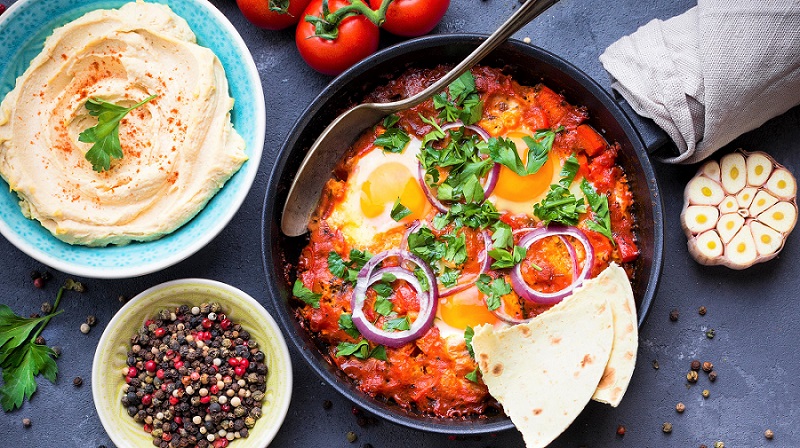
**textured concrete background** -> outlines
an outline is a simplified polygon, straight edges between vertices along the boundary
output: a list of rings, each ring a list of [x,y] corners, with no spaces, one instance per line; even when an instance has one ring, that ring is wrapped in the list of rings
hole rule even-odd
[[[696,447],[724,441],[726,447],[800,447],[800,379],[800,356],[795,348],[800,337],[799,269],[800,231],[792,234],[780,258],[742,272],[699,266],[690,259],[679,221],[683,187],[697,168],[655,165],[666,208],[665,262],[660,289],[641,334],[637,368],[624,402],[616,409],[592,403],[552,447]],[[99,421],[92,403],[90,379],[92,355],[104,327],[121,305],[116,298],[121,294],[131,296],[155,284],[178,278],[203,277],[224,281],[246,291],[271,310],[261,266],[260,235],[261,208],[271,164],[294,121],[318,92],[332,79],[309,70],[296,53],[292,31],[270,32],[260,30],[247,23],[232,0],[214,0],[214,4],[230,18],[249,46],[262,77],[266,97],[268,134],[261,169],[250,194],[231,224],[202,251],[170,269],[138,278],[114,281],[83,279],[90,291],[82,295],[70,294],[63,302],[64,313],[53,320],[44,333],[50,345],[63,346],[56,385],[42,380],[33,400],[14,413],[0,414],[0,445],[23,447],[83,447],[112,446]],[[521,436],[515,431],[464,439],[415,431],[382,421],[359,428],[349,402],[321,381],[293,350],[295,377],[294,397],[287,419],[272,445],[279,447],[360,447],[367,443],[377,448],[406,446],[482,448],[524,446]],[[652,19],[672,17],[695,5],[692,0],[563,0],[515,35],[566,58],[608,88],[609,81],[597,58],[606,46]],[[0,300],[24,316],[38,310],[40,303],[53,300],[57,287],[68,275],[53,271],[54,278],[43,291],[33,288],[28,272],[47,269],[0,237]],[[739,138],[726,149],[766,150],[795,173],[800,172],[800,107]],[[517,0],[455,0],[435,33],[490,32],[519,5]],[[714,362],[720,378],[712,385],[703,374],[699,382],[689,387],[684,377],[694,358]],[[100,324],[87,336],[79,333],[79,325],[89,313],[97,315]],[[358,434],[358,441],[350,445],[345,438],[348,430]],[[767,427],[775,431],[775,440],[767,441],[762,434]],[[686,404],[686,412],[678,415],[673,408],[678,401]],[[677,307],[680,319],[671,323],[668,312]],[[84,387],[73,388],[72,378],[83,376]],[[672,434],[661,433],[663,422],[673,423]],[[34,426],[24,430],[20,420],[31,417]],[[625,437],[615,435],[618,424],[627,428]],[[713,341],[704,335],[710,327],[717,331]],[[398,40],[384,34],[382,46]],[[324,399],[334,402],[331,410],[323,410]],[[704,317],[696,312],[701,304],[709,310]],[[710,389],[710,398],[702,399],[701,390]]]

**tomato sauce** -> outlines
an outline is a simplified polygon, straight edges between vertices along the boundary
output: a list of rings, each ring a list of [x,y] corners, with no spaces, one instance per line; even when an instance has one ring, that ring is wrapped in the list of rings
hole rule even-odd
[[[346,255],[352,249],[340,231],[330,225],[327,219],[344,194],[344,185],[355,162],[370,149],[384,128],[379,125],[360,138],[334,172],[334,177],[328,183],[313,223],[308,245],[302,251],[297,268],[297,275],[304,285],[320,296],[319,308],[297,301],[297,317],[306,328],[328,347],[330,361],[352,379],[361,391],[416,413],[447,418],[474,417],[499,412],[499,406],[482,383],[465,378],[476,369],[476,364],[467,352],[465,342],[447,343],[437,326],[432,326],[421,338],[395,349],[386,348],[386,360],[371,357],[337,356],[337,344],[359,342],[340,326],[340,316],[351,312],[353,285],[333,275],[329,269],[328,258],[331,251]],[[632,207],[634,202],[623,170],[616,162],[619,146],[609,143],[587,123],[588,113],[584,108],[568,104],[563,96],[543,85],[521,86],[500,70],[484,67],[473,68],[476,88],[484,104],[480,125],[492,136],[504,135],[524,123],[530,130],[564,127],[556,136],[551,150],[562,160],[574,154],[580,164],[578,176],[586,178],[600,194],[608,196],[613,241],[585,227],[585,221],[591,218],[591,212],[583,213],[577,226],[587,235],[596,255],[589,276],[596,276],[613,261],[622,264],[634,262],[638,256]],[[521,264],[522,276],[531,287],[542,292],[556,292],[573,283],[576,269],[564,243],[568,240],[575,249],[578,264],[582,266],[587,256],[583,247],[571,238],[548,237],[533,244]],[[413,69],[368,96],[364,101],[387,102],[409,96],[423,89],[446,71],[447,66],[434,69]],[[438,112],[430,100],[414,108],[398,113],[400,127],[420,139],[434,128],[420,117],[436,117]],[[474,281],[480,269],[480,256],[484,244],[480,232],[464,229],[468,259],[464,265],[463,278]],[[533,317],[549,309],[550,305],[533,305],[512,292],[502,297],[502,306],[507,314],[520,318]],[[395,311],[414,319],[421,308],[413,288],[400,286],[391,295]],[[514,230],[542,226],[532,215],[505,213],[499,218]],[[380,325],[386,318],[373,311],[377,295],[370,290],[363,310],[367,319]],[[508,269],[489,271],[491,278],[508,277]],[[391,234],[391,238],[402,240],[402,228]],[[517,233],[513,238],[517,243],[522,235]]]

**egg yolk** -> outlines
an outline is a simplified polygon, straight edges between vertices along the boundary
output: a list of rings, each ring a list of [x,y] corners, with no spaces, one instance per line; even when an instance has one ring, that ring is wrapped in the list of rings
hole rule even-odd
[[[515,202],[528,202],[538,197],[548,189],[552,181],[556,157],[552,153],[544,164],[536,173],[524,176],[520,176],[510,169],[505,166],[501,166],[497,184],[492,194],[504,199]],[[514,142],[523,164],[527,163],[527,156],[529,149],[522,139],[524,134],[516,132],[508,134],[508,138]]]
[[[397,162],[388,162],[380,165],[373,170],[362,184],[360,202],[362,211],[367,218],[374,218],[390,210],[398,197],[401,204],[410,210],[411,214],[405,219],[409,220],[420,219],[425,215],[428,202],[417,180],[406,166]]]
[[[481,297],[477,287],[472,287],[465,290],[446,297],[441,299],[439,303],[439,312],[442,319],[447,325],[457,329],[464,329],[468,326],[474,327],[485,323],[494,324],[499,320],[488,309]]]

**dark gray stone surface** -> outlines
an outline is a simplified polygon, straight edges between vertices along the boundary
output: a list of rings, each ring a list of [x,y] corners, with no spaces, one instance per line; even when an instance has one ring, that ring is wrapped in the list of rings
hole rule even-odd
[[[800,356],[795,349],[800,336],[798,292],[799,233],[792,234],[780,258],[741,272],[700,266],[690,259],[679,221],[683,187],[697,167],[656,165],[666,214],[666,255],[660,290],[641,333],[637,368],[625,399],[618,409],[592,403],[552,447],[696,447],[724,441],[726,447],[800,447],[800,379]],[[260,235],[261,206],[271,165],[290,127],[313,97],[331,80],[308,69],[296,52],[293,31],[273,32],[259,30],[247,23],[232,0],[217,0],[213,3],[230,18],[249,46],[261,74],[266,96],[268,133],[260,172],[246,202],[228,227],[204,249],[182,263],[158,273],[132,279],[103,281],[79,278],[90,288],[84,295],[70,294],[63,302],[64,313],[52,321],[44,334],[49,344],[63,346],[56,385],[43,380],[32,400],[15,412],[0,414],[0,445],[20,447],[84,447],[111,446],[92,404],[90,377],[92,357],[103,328],[121,306],[118,295],[131,296],[157,283],[185,277],[203,277],[223,281],[246,291],[270,309],[261,266]],[[293,350],[295,375],[294,398],[287,418],[272,447],[360,447],[367,443],[377,448],[401,446],[482,448],[525,446],[517,431],[460,439],[415,431],[382,421],[360,428],[348,402],[319,379]],[[608,78],[597,59],[606,46],[652,19],[672,17],[695,5],[692,0],[613,0],[563,0],[516,35],[566,58],[608,88]],[[0,237],[0,302],[25,315],[37,311],[43,301],[53,301],[57,287],[68,275],[51,270],[54,278],[44,290],[34,289],[28,272],[47,269]],[[800,172],[800,107],[735,140],[728,149],[766,150],[795,173]],[[464,32],[490,32],[518,5],[517,0],[455,0],[435,33]],[[714,384],[703,375],[698,383],[688,387],[685,377],[692,359],[713,361],[720,376]],[[87,335],[80,334],[79,325],[89,313],[97,316],[100,324]],[[680,311],[678,322],[671,322],[667,316],[672,308]],[[674,424],[672,434],[661,433],[664,421]],[[75,375],[85,378],[81,389],[71,385]],[[768,427],[775,431],[775,440],[767,441],[763,434]],[[686,403],[686,412],[678,415],[674,409],[677,402]],[[350,445],[346,432],[354,431],[359,439]],[[617,425],[626,426],[626,436],[616,436]],[[33,427],[24,430],[21,419],[33,420]],[[716,329],[715,339],[706,338],[705,329]],[[382,46],[398,40],[383,34]],[[322,409],[325,398],[334,402],[330,410]],[[703,304],[709,312],[701,317],[696,310]],[[710,390],[710,398],[702,399],[701,390]]]

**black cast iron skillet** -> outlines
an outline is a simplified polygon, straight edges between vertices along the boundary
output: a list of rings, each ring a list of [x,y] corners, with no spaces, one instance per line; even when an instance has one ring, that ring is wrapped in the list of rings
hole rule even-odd
[[[362,101],[365,95],[411,66],[433,67],[438,64],[459,62],[486,37],[478,35],[435,35],[404,42],[377,53],[353,67],[337,78],[312,102],[292,129],[276,161],[268,183],[263,212],[263,255],[269,293],[278,313],[278,319],[285,333],[313,369],[337,390],[361,407],[387,420],[417,429],[452,434],[474,434],[495,432],[513,427],[509,419],[502,414],[470,419],[447,419],[426,417],[407,412],[396,405],[377,400],[357,390],[351,380],[329,362],[324,348],[301,327],[290,304],[293,275],[290,270],[297,262],[300,250],[308,242],[306,237],[287,237],[280,233],[280,214],[294,176],[307,150],[321,132],[339,113]],[[634,292],[637,303],[639,325],[643,322],[655,294],[662,263],[663,241],[662,202],[642,136],[618,103],[614,100],[595,82],[576,68],[553,54],[517,41],[510,41],[485,59],[481,64],[501,68],[522,85],[534,85],[541,82],[564,95],[571,104],[587,106],[590,117],[589,123],[611,142],[618,142],[622,148],[617,161],[625,170],[637,204],[634,212],[638,227],[638,237],[641,254],[635,269]],[[649,146],[654,147],[664,141],[663,134],[653,133],[651,128],[640,127],[650,138]]]

